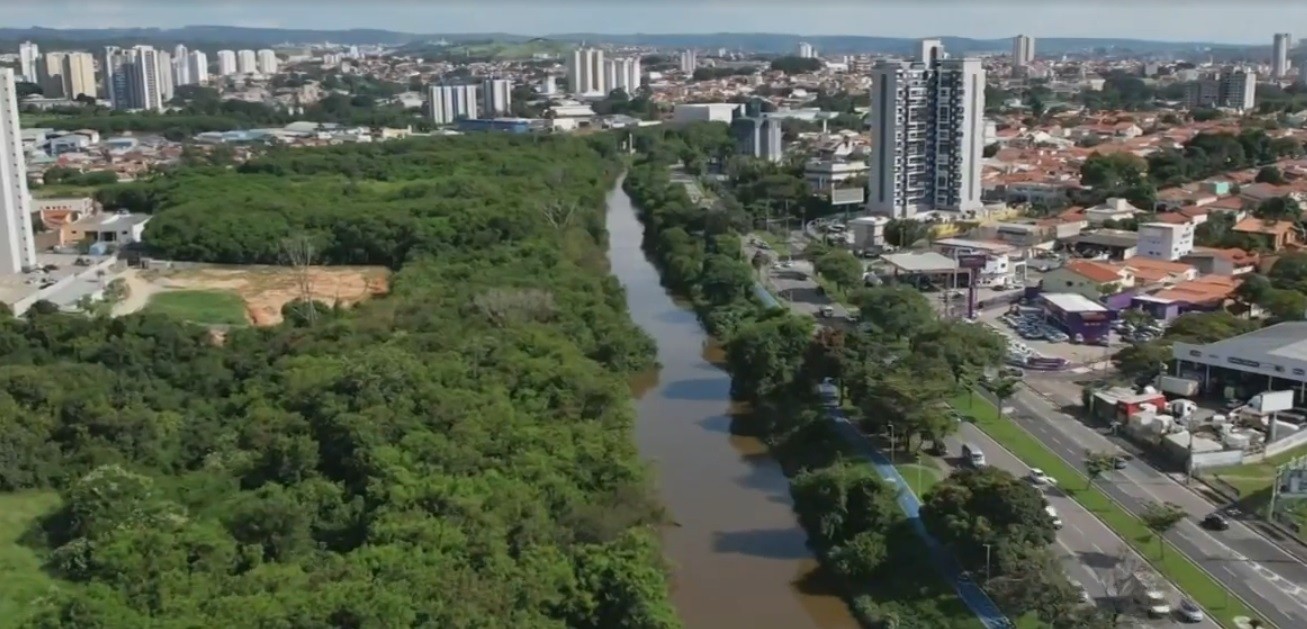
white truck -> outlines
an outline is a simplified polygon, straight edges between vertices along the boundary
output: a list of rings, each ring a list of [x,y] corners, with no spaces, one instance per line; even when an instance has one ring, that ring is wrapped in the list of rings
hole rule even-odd
[[[1132,599],[1150,616],[1156,618],[1169,616],[1172,611],[1171,605],[1167,602],[1165,591],[1160,581],[1150,573],[1140,572],[1135,572],[1129,583],[1128,592]]]
[[[1191,398],[1197,394],[1199,389],[1199,382],[1191,379],[1174,376],[1160,376],[1158,383],[1158,388],[1163,392],[1177,396]]]

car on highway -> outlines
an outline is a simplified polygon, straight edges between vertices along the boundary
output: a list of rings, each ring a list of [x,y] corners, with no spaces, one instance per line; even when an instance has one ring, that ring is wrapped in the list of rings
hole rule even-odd
[[[1056,479],[1050,476],[1041,469],[1037,468],[1032,468],[1028,477],[1029,482],[1037,487],[1042,488],[1052,487],[1057,485]]]
[[[1130,457],[1127,455],[1118,455],[1113,457],[1113,467],[1117,470],[1123,470],[1127,468]]]
[[[1177,616],[1185,622],[1192,623],[1197,623],[1205,621],[1205,612],[1195,603],[1189,599],[1182,599],[1179,604],[1176,610]]]
[[[1206,529],[1214,531],[1224,531],[1230,528],[1228,520],[1220,514],[1212,513],[1205,517],[1201,522],[1201,526]]]
[[[1044,508],[1045,512],[1050,518],[1055,529],[1062,529],[1063,523],[1056,509],[1051,505],[1046,504]]]

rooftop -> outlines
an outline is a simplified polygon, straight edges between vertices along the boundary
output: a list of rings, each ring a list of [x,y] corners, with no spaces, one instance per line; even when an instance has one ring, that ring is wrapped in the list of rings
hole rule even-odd
[[[83,218],[72,225],[82,229],[126,229],[147,222],[152,216],[145,214],[117,213],[103,213]]]
[[[1065,312],[1106,312],[1107,308],[1079,294],[1073,293],[1044,293],[1041,297],[1050,304]]]
[[[881,258],[899,271],[911,273],[942,273],[958,270],[958,265],[954,259],[935,252],[905,252],[885,255]]]
[[[1307,362],[1307,322],[1284,322],[1241,335],[1201,346],[1204,353],[1214,354],[1216,358],[1229,357],[1260,362],[1274,362],[1276,358]],[[1176,356],[1184,361],[1188,356]]]

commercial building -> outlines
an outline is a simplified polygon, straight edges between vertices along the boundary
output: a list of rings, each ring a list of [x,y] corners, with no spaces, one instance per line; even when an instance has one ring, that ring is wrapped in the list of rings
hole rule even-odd
[[[148,46],[137,46],[126,49],[110,46],[106,47],[104,69],[107,96],[115,109],[126,110],[144,110],[157,111],[162,109],[164,101],[159,52]]]
[[[60,230],[61,241],[72,243],[92,242],[97,243],[109,243],[117,245],[141,242],[144,229],[151,216],[144,214],[133,214],[124,212],[89,215],[74,222],[64,224]]]
[[[1197,80],[1187,86],[1186,99],[1190,109],[1228,108],[1243,111],[1252,110],[1255,106],[1255,97],[1257,77],[1255,72],[1240,69],[1230,70]]]
[[[1307,322],[1286,322],[1263,328],[1240,336],[1205,344],[1178,342],[1173,343],[1174,374],[1198,381],[1203,392],[1212,395],[1242,399],[1269,390],[1295,390],[1296,405],[1307,405]]]
[[[488,117],[505,116],[509,114],[511,109],[512,82],[505,79],[488,79],[483,82],[481,89],[483,99],[482,108],[482,113]]]
[[[257,52],[257,63],[258,73],[268,76],[274,75],[278,72],[279,64],[275,51],[268,49],[262,49]]]
[[[697,67],[697,53],[693,50],[684,50],[680,55],[680,59],[679,68],[681,72],[688,75],[693,74]]]
[[[523,134],[542,128],[539,122],[531,119],[515,118],[495,118],[493,119],[463,119],[455,122],[455,128],[463,132],[489,132]]]
[[[604,51],[593,48],[582,47],[573,50],[567,61],[567,76],[570,92],[577,95],[606,96],[610,90],[606,83],[606,76],[604,60]]]
[[[642,76],[641,63],[639,57],[627,57],[625,58],[615,58],[607,60],[605,64],[606,75],[605,80],[608,91],[621,89],[630,97],[635,97],[642,83]]]
[[[478,104],[476,94],[476,87],[472,85],[447,85],[428,87],[426,107],[431,120],[434,124],[443,125],[452,124],[461,119],[478,119]]]
[[[217,53],[217,72],[218,76],[225,77],[237,74],[238,68],[236,54],[233,50],[219,50]]]
[[[203,84],[208,82],[209,78],[208,61],[206,53],[202,51],[197,50],[189,53],[186,59],[188,84]]]
[[[695,103],[691,104],[676,104],[674,110],[672,124],[686,124],[696,122],[721,122],[730,123],[742,105],[734,103]]]
[[[1289,33],[1276,33],[1273,39],[1272,61],[1271,66],[1272,79],[1277,79],[1282,78],[1288,74],[1289,66],[1289,51],[1292,41],[1292,35]]]
[[[247,74],[257,74],[259,69],[258,66],[258,58],[255,50],[244,49],[236,52],[236,73],[244,75]]]
[[[797,56],[801,58],[815,58],[817,55],[816,49],[810,44],[806,42],[799,42],[797,49]]]
[[[925,211],[942,210],[965,212],[982,210],[982,164],[984,145],[985,72],[979,59],[947,59],[940,40],[924,40],[916,61],[882,63],[873,68],[869,122],[873,137],[868,180],[868,212],[893,218],[908,218]]]
[[[1012,62],[1014,66],[1020,67],[1028,65],[1033,61],[1035,54],[1035,38],[1024,35],[1017,35],[1013,40]]]
[[[37,61],[40,55],[39,46],[31,42],[24,42],[19,45],[20,78],[24,81],[33,83],[38,81]]]
[[[1193,251],[1196,227],[1193,223],[1174,224],[1156,222],[1141,224],[1138,229],[1139,239],[1136,255],[1141,257],[1159,260],[1176,261],[1187,255]]]
[[[1066,332],[1074,342],[1095,345],[1103,345],[1107,344],[1115,314],[1104,306],[1081,295],[1072,293],[1043,293],[1040,297],[1046,319]]]
[[[33,236],[31,200],[27,184],[27,171],[20,127],[15,72],[9,68],[0,68],[0,274],[14,274],[36,266],[36,249]]]

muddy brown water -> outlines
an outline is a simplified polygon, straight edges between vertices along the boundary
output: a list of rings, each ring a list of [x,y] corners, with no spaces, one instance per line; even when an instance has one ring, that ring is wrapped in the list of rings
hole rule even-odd
[[[609,256],[612,272],[624,284],[632,317],[657,343],[660,369],[631,383],[638,399],[637,444],[643,457],[653,466],[662,502],[675,524],[664,529],[663,549],[673,568],[673,600],[687,629],[784,629],[857,627],[856,621],[820,571],[792,511],[787,479],[760,440],[731,433],[735,414],[729,398],[729,376],[713,363],[720,363],[721,351],[711,342],[688,307],[675,301],[661,285],[658,273],[641,248],[643,228],[620,185],[608,197]]]

